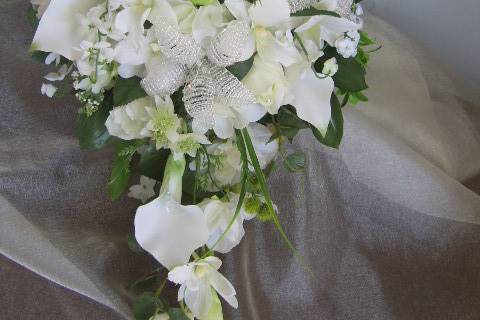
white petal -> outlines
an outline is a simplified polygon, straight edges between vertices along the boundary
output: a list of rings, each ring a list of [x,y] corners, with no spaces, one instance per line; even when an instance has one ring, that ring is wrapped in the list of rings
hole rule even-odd
[[[58,53],[70,60],[73,60],[74,53],[72,48],[78,47],[81,41],[87,36],[89,32],[88,28],[82,28],[77,15],[86,13],[88,9],[102,2],[101,0],[52,0],[40,22],[31,46],[32,51],[38,50],[48,52]]]
[[[273,61],[281,63],[283,66],[287,67],[293,64],[298,62],[302,59],[302,55],[300,53],[296,48],[293,43],[289,43],[287,42],[283,43],[276,39],[272,33],[266,29],[262,28],[255,28],[255,36],[257,47],[258,53],[261,58],[267,61]]]
[[[229,10],[236,19],[244,21],[249,22],[250,19],[248,15],[247,1],[241,0],[225,0],[225,2],[224,3]]]
[[[149,203],[138,208],[135,218],[135,235],[138,242],[142,247],[151,254],[164,266],[170,270],[174,267],[187,263],[193,251],[207,242],[208,238],[208,228],[205,217],[201,209],[196,206],[183,206],[176,202],[167,193]]]
[[[290,18],[290,10],[288,2],[285,0],[263,0],[255,2],[249,9],[249,13],[252,20],[255,26],[272,27],[276,25],[280,24],[286,21]]]
[[[231,138],[234,134],[233,120],[230,118],[216,116],[218,117],[215,117],[214,131],[217,136],[222,139],[226,139]]]
[[[118,73],[121,77],[126,79],[131,77],[136,76],[142,77],[145,71],[145,67],[142,65],[135,65],[121,64],[118,68]]]
[[[52,98],[58,89],[54,85],[50,84],[42,84],[41,88],[41,92],[42,94],[47,96],[51,98]]]
[[[238,306],[238,302],[235,296],[236,292],[232,284],[221,274],[217,271],[212,269],[210,273],[210,281],[211,285],[232,307],[237,308]]]
[[[330,77],[319,79],[309,67],[296,83],[292,89],[292,93],[294,97],[291,103],[296,109],[299,117],[315,126],[323,135],[325,135],[331,118],[331,108],[330,101],[332,93],[334,89],[334,80]]]
[[[212,292],[209,284],[205,282],[201,282],[197,290],[190,290],[190,288],[186,288],[184,300],[186,304],[196,317],[200,319],[204,319],[210,309],[212,305]]]

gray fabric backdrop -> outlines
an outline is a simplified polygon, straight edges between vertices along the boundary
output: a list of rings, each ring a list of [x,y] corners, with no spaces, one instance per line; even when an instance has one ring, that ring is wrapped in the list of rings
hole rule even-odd
[[[473,97],[461,95],[462,88],[442,71],[429,51],[419,49],[394,28],[371,15],[367,27],[384,46],[369,69],[370,103],[345,110],[345,140],[339,152],[318,145],[307,132],[299,136],[294,146],[307,152],[308,170],[304,176],[278,171],[271,181],[272,191],[288,234],[314,271],[316,278],[310,278],[292,257],[271,225],[249,221],[244,241],[224,261],[223,271],[237,288],[240,307],[237,311],[225,306],[226,319],[366,319],[480,319],[480,196],[471,190],[479,190],[480,154],[480,106]],[[80,152],[74,136],[74,122],[77,105],[73,99],[51,100],[40,96],[39,90],[45,68],[32,62],[26,54],[32,34],[23,17],[27,1],[3,0],[0,4],[0,251],[0,319],[128,319],[130,298],[125,286],[155,266],[151,258],[133,255],[126,247],[125,236],[131,229],[136,202],[126,198],[112,204],[104,193],[111,161],[111,150]]]

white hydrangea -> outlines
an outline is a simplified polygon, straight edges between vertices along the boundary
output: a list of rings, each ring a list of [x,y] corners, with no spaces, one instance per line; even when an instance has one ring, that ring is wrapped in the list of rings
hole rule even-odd
[[[350,31],[346,33],[341,37],[335,41],[335,46],[337,49],[338,53],[344,57],[344,58],[348,58],[355,57],[357,54],[357,49],[360,38],[360,34],[356,31]]]

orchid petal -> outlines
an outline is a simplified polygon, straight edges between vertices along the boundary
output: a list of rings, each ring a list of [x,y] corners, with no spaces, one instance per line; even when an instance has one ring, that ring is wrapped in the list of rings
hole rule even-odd
[[[293,99],[291,103],[296,109],[299,117],[315,126],[323,135],[325,135],[331,118],[331,108],[330,101],[334,88],[334,80],[330,77],[320,78],[315,75],[314,71],[309,68],[301,75],[292,88]]]
[[[288,2],[285,0],[264,0],[260,1],[256,1],[254,5],[249,8],[249,13],[252,20],[255,26],[262,26],[267,28],[275,26],[283,23],[287,21],[290,17],[290,8]]]

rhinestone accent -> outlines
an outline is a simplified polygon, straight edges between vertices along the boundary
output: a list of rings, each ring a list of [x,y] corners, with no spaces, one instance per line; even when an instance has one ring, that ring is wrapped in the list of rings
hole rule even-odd
[[[184,84],[187,76],[187,68],[185,65],[168,60],[162,60],[161,62],[152,66],[149,71],[147,76],[141,81],[141,85],[145,91],[150,96],[154,96],[156,95],[162,97],[173,94],[176,90]]]
[[[191,36],[183,34],[178,30],[166,22],[162,21],[155,27],[154,32],[162,52],[166,57],[179,63],[184,64],[190,67],[200,60],[203,55],[202,49],[200,47]]]
[[[232,106],[241,106],[247,104],[251,104],[256,102],[255,96],[244,86],[242,82],[238,80],[235,76],[226,69],[215,65],[210,65],[210,70],[215,86],[215,92],[218,97],[226,104]]]
[[[211,62],[218,66],[226,67],[249,58],[244,56],[245,48],[252,39],[252,35],[249,26],[244,22],[239,21],[231,24],[213,38],[210,43],[206,51],[207,56]]]
[[[309,8],[316,3],[320,2],[318,1],[320,0],[289,0],[288,3],[289,1],[290,12],[293,13]]]

